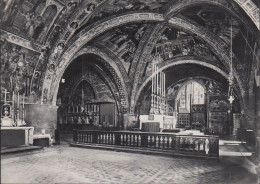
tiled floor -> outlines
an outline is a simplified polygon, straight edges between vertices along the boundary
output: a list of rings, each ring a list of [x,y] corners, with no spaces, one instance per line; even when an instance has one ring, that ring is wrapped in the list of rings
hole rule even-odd
[[[256,175],[251,165],[242,158],[235,157],[236,160],[228,158],[223,158],[219,161],[212,161],[197,159],[175,158],[156,156],[118,152],[111,151],[95,150],[71,147],[67,145],[60,145],[51,147],[39,152],[31,154],[26,153],[15,155],[2,156],[1,165],[1,183],[92,183],[141,183],[139,184],[148,183],[190,184],[212,184],[216,183],[223,184],[228,183],[251,184],[256,183]]]

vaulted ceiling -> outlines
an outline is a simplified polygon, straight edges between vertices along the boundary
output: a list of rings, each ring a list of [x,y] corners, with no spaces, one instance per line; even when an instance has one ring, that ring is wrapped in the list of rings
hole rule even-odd
[[[0,2],[1,32],[1,56],[2,64],[1,73],[8,77],[1,82],[3,88],[15,89],[29,93],[33,91],[37,94],[40,102],[56,104],[58,89],[62,77],[67,68],[75,60],[83,55],[90,54],[87,60],[95,67],[96,58],[100,58],[101,65],[115,87],[117,97],[123,111],[133,112],[137,100],[143,89],[150,79],[151,71],[151,62],[156,52],[159,52],[161,60],[158,64],[162,70],[168,71],[167,69],[182,61],[193,61],[194,66],[203,66],[217,72],[221,71],[228,75],[231,65],[230,50],[232,42],[233,60],[232,65],[236,81],[236,85],[245,101],[249,93],[250,86],[254,81],[255,73],[259,64],[260,46],[259,15],[259,6],[256,1],[246,0],[192,0],[182,1],[160,0],[65,0],[4,0]],[[177,77],[184,78],[187,69],[180,67]],[[210,72],[202,72],[203,77],[213,77]],[[177,76],[168,74],[168,78],[174,78]],[[32,71],[27,71],[29,65]],[[232,26],[232,40],[231,37],[231,24]]]

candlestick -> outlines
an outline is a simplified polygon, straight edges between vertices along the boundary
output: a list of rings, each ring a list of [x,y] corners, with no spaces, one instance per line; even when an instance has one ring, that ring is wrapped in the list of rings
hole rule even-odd
[[[19,93],[18,91],[17,103],[17,107],[19,110]]]
[[[13,90],[12,101],[12,114],[13,122],[15,122],[15,116],[14,111],[15,113],[14,109],[15,105],[14,96],[15,94]]]
[[[164,77],[164,106],[165,114],[167,115],[166,101],[166,94],[165,81],[165,73],[164,73],[163,77],[164,75],[163,79]]]
[[[162,98],[162,72],[160,72],[160,95]]]
[[[25,94],[23,94],[23,108],[24,110],[24,106]]]
[[[22,123],[20,124],[25,125],[26,125],[25,120],[24,121],[25,117],[25,113],[24,104],[25,97],[25,93],[23,93],[23,97],[22,110]]]
[[[153,87],[154,79],[153,81],[154,77],[153,79],[154,69],[154,63],[152,63],[152,95],[154,91],[153,92],[154,88],[153,90],[154,85]]]
[[[5,88],[5,105],[7,101],[7,90]]]

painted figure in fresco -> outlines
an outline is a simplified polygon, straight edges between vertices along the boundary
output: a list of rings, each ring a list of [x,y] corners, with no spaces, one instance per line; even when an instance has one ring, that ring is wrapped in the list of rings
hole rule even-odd
[[[128,41],[123,44],[122,45],[118,50],[119,51],[118,56],[121,57],[126,53],[131,51],[131,53],[134,49],[135,51],[135,46],[132,40],[130,40]]]
[[[138,29],[134,36],[136,40],[140,40],[142,36],[144,33],[145,27],[142,27]]]
[[[126,40],[128,36],[129,35],[121,35],[121,34],[117,36],[112,39],[111,38],[111,42],[115,43],[117,45],[122,41]]]
[[[34,33],[34,13],[30,12],[28,12],[25,17],[26,19],[25,29],[28,34],[28,35],[32,37]]]
[[[95,3],[92,3],[88,4],[88,5],[85,12],[87,13],[91,13],[96,7],[96,4]]]
[[[78,23],[77,22],[73,22],[70,24],[70,28],[75,29],[77,29],[78,25]]]
[[[77,7],[77,2],[69,2],[67,6],[67,12],[65,13],[69,14],[72,13],[75,8]]]

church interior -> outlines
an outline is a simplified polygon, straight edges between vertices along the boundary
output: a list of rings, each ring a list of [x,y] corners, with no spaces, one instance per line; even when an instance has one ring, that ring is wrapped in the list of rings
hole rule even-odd
[[[221,178],[224,173],[214,176],[204,174],[206,178],[194,174],[194,183],[231,183],[260,181],[260,2],[256,0],[187,0],[183,1],[173,0],[1,0],[0,5],[1,100],[1,177],[3,183],[45,183],[66,183],[59,174],[48,176],[43,174],[37,178],[54,178],[51,180],[23,179],[23,170],[15,167],[30,163],[11,162],[9,159],[19,158],[38,159],[35,155],[50,154],[54,151],[66,157],[70,154],[78,154],[82,158],[76,163],[85,162],[92,165],[88,158],[96,160],[95,154],[104,154],[99,163],[107,164],[102,169],[107,169],[109,158],[117,160],[114,167],[125,171],[121,180],[104,176],[95,175],[95,180],[89,176],[80,175],[69,182],[82,183],[188,183],[193,180],[178,179],[176,175],[163,181],[157,170],[154,177],[146,173],[146,180],[135,180],[134,170],[126,170],[119,164],[121,156],[126,165],[131,167],[125,157],[116,153],[130,154],[128,159],[137,159],[136,153],[143,153],[148,155],[139,154],[138,159],[148,159],[146,167],[151,169],[163,163],[163,167],[170,162],[176,164],[163,169],[166,174],[184,164],[195,166],[198,161],[202,168],[213,160],[229,159],[228,151],[241,155],[235,157],[234,163],[242,165],[238,157],[255,168],[254,174],[245,176],[242,181],[238,173]],[[163,156],[179,157],[183,160],[172,160]],[[10,175],[10,171],[18,173],[16,179]],[[241,157],[242,151],[251,155]],[[60,157],[51,161],[62,161]],[[212,166],[213,170],[223,166]],[[89,158],[82,153],[90,154]],[[52,173],[58,172],[61,166]],[[102,161],[106,155],[108,160]],[[101,177],[107,180],[97,180]],[[33,165],[42,164],[40,161]],[[150,155],[157,155],[156,159]]]

